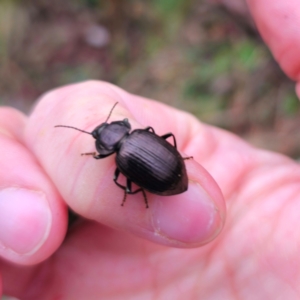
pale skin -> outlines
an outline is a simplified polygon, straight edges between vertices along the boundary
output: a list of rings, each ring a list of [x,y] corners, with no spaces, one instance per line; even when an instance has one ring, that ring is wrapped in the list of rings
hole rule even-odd
[[[0,108],[0,242],[0,292],[25,299],[182,299],[183,294],[185,299],[300,299],[300,225],[300,167],[298,163],[282,155],[254,148],[233,134],[201,123],[194,117],[151,100],[132,95],[114,86],[101,82],[87,82],[58,89],[43,96],[29,118],[10,108]],[[112,105],[118,101],[110,121],[128,118],[133,128],[154,127],[159,136],[171,131],[176,137],[178,146],[183,156],[193,155],[194,159],[186,161],[189,178],[189,191],[171,198],[148,194],[149,209],[145,209],[142,194],[128,195],[125,205],[121,207],[123,192],[112,182],[115,166],[114,155],[99,161],[79,153],[94,151],[94,139],[89,135],[65,128],[53,128],[59,124],[71,125],[89,131],[105,120]],[[248,3],[259,30],[277,60],[288,76],[298,81],[300,66],[300,8],[298,0],[249,0]],[[66,238],[67,224],[67,205],[84,218],[70,229]]]

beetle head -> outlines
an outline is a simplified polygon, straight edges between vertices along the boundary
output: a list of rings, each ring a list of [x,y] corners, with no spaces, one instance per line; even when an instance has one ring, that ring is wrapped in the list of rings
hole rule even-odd
[[[127,118],[122,121],[116,121],[109,124],[105,122],[98,126],[93,130],[91,134],[96,140],[96,148],[99,153],[103,155],[111,154],[116,151],[119,147],[122,139],[129,134],[131,127]]]
[[[127,118],[122,121],[118,121],[107,123],[107,122],[111,115],[114,109],[118,102],[116,102],[111,109],[108,116],[105,121],[105,122],[98,126],[91,132],[86,131],[72,126],[64,125],[57,125],[54,127],[62,127],[74,129],[78,131],[92,135],[96,140],[96,148],[99,154],[106,155],[114,153],[118,148],[122,139],[127,135],[128,135],[131,128]]]

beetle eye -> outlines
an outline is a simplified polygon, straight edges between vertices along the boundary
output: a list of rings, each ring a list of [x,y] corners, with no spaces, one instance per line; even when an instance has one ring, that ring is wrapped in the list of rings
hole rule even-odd
[[[93,130],[91,134],[92,134],[93,137],[97,140],[101,134],[102,130],[109,124],[103,123],[102,124],[98,126]]]

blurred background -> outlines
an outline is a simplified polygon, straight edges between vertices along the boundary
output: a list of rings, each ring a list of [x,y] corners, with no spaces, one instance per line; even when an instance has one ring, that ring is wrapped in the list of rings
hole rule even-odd
[[[90,79],[98,79],[111,82],[133,93],[152,98],[191,112],[203,121],[229,130],[243,137],[255,145],[280,152],[295,158],[300,158],[299,122],[300,106],[294,91],[294,84],[282,72],[261,39],[251,19],[244,0],[112,0],[108,1],[92,0],[74,0],[70,1],[50,0],[0,0],[0,105],[9,105],[28,113],[34,102],[42,93],[58,86]]]

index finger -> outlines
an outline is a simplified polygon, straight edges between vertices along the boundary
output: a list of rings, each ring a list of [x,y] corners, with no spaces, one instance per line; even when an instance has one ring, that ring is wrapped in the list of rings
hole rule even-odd
[[[148,125],[153,126],[158,135],[172,131],[177,137],[180,152],[184,150],[184,146],[188,144],[188,137],[196,120],[190,116],[156,102],[133,96],[118,88],[106,83],[96,82],[88,82],[58,89],[44,96],[37,105],[30,118],[26,132],[26,143],[35,154],[69,206],[77,213],[87,218],[115,228],[125,230],[158,243],[181,247],[189,247],[201,245],[209,241],[219,233],[224,223],[225,207],[222,195],[217,185],[210,175],[202,167],[192,160],[186,161],[189,183],[188,191],[182,194],[165,197],[147,193],[150,208],[146,210],[141,193],[128,195],[125,206],[121,207],[124,191],[113,183],[113,176],[116,166],[114,154],[99,161],[79,154],[95,151],[94,140],[90,135],[81,132],[58,128],[54,128],[55,125],[69,125],[90,132],[97,126],[105,121],[114,103],[120,103],[112,113],[109,122],[128,118],[133,129],[144,128]]]

